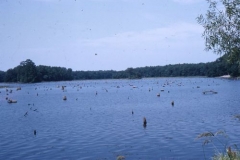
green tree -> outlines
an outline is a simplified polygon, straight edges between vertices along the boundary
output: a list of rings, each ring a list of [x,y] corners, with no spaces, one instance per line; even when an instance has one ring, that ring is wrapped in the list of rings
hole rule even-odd
[[[0,71],[0,82],[4,82],[5,74],[7,74],[3,71]]]
[[[238,0],[219,0],[221,1],[213,0],[207,0],[209,7],[206,14],[205,15],[200,15],[197,19],[198,23],[201,24],[204,28],[203,36],[205,40],[206,51],[211,50],[213,50],[215,54],[216,53],[222,55],[226,54],[227,56],[228,62],[229,62],[235,66],[237,65],[238,71],[239,73],[240,67],[240,1]]]
[[[17,73],[16,69],[8,69],[7,71],[4,80],[5,78],[5,82],[17,82]]]
[[[55,67],[47,66],[39,65],[41,66],[37,66],[37,72],[38,70],[37,76],[38,74],[38,79],[41,81],[56,81],[71,80],[73,79],[72,70],[71,68],[67,69],[63,67]]]
[[[18,75],[17,76],[17,80],[24,83],[32,83],[37,81],[37,70],[36,66],[33,61],[32,61],[29,59],[25,60],[27,61],[22,61],[19,66],[16,67]]]
[[[135,69],[134,70],[131,66],[130,68],[128,68],[124,71],[128,74],[128,78],[131,79],[135,79],[142,78],[141,73]]]

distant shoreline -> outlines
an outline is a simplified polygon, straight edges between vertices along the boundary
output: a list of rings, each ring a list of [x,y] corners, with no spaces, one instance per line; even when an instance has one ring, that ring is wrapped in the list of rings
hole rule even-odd
[[[32,83],[46,82],[59,81],[85,80],[110,79],[131,79],[152,78],[156,78],[160,77],[164,78],[166,77],[170,78],[175,77],[210,77],[221,78],[236,79],[230,76],[240,76],[239,70],[235,70],[237,66],[230,66],[227,63],[226,57],[222,56],[213,62],[193,64],[179,64],[160,66],[149,66],[134,68],[130,67],[125,70],[121,71],[108,70],[102,71],[103,70],[95,71],[74,71],[70,68],[58,67],[47,66],[41,65],[36,66],[32,60],[28,59],[25,61],[23,61],[17,66],[12,69],[7,70],[6,72],[0,71],[0,82]]]
[[[240,80],[240,77],[233,77],[229,75],[224,75],[222,76],[221,76],[218,78],[227,79]]]
[[[14,82],[0,82],[0,89],[5,88],[10,88],[12,87],[8,84],[29,84],[46,83],[63,82],[69,82],[84,81],[88,81],[109,80],[133,80],[150,79],[155,79],[160,78],[158,79],[167,78],[171,79],[174,78],[214,78],[212,79],[217,78],[223,79],[236,80],[240,80],[240,77],[232,77],[229,75],[222,75],[224,76],[216,77],[199,76],[187,76],[183,77],[179,76],[175,77],[143,77],[140,79],[131,79],[127,78],[115,79],[112,78],[108,79],[84,79],[74,80],[58,81],[46,81],[31,83]]]

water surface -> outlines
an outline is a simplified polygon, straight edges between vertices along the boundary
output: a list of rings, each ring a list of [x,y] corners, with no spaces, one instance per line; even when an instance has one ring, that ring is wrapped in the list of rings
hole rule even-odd
[[[12,93],[7,92],[5,88],[0,88],[0,115],[1,119],[0,128],[0,159],[23,159],[27,160],[38,159],[115,159],[119,155],[125,156],[126,159],[204,159],[204,153],[208,160],[218,150],[223,151],[223,145],[214,139],[213,143],[217,146],[214,148],[212,144],[205,145],[203,153],[202,143],[205,139],[195,139],[201,133],[209,131],[214,133],[219,130],[224,130],[229,137],[227,140],[221,136],[219,138],[224,144],[231,145],[235,144],[240,147],[239,133],[240,129],[240,121],[233,116],[240,113],[239,107],[240,81],[209,78],[155,78],[153,79],[129,80],[103,80],[60,82],[41,83],[33,84],[0,84],[9,86],[8,90],[12,89]],[[208,90],[213,90],[219,93],[204,95],[202,92]],[[7,103],[6,96],[17,101],[17,103],[11,104]],[[143,117],[147,118],[147,124],[146,128],[143,127]],[[16,87],[21,87],[21,91],[16,91]],[[62,100],[63,96],[67,97],[66,101]],[[61,86],[66,86],[63,92]],[[37,132],[36,136],[33,134],[35,129]],[[174,107],[170,104],[174,100]],[[159,92],[161,97],[156,97]]]

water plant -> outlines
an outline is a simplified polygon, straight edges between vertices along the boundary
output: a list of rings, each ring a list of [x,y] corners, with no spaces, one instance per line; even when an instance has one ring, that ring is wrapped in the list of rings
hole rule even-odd
[[[240,153],[239,149],[238,149],[236,144],[233,145],[234,147],[229,146],[228,143],[228,137],[225,131],[221,130],[220,130],[215,133],[210,132],[206,132],[202,133],[197,136],[197,139],[204,139],[203,144],[202,144],[205,160],[206,158],[205,151],[204,149],[206,144],[212,144],[215,149],[216,154],[212,157],[212,160],[240,160]],[[222,148],[222,152],[220,149],[219,151],[219,145],[214,144],[217,143],[219,143],[221,148]],[[231,149],[234,148],[234,150]],[[225,138],[225,142],[224,140]],[[219,137],[220,136],[222,137]],[[218,142],[215,142],[216,141]]]
[[[34,132],[35,137],[37,133],[35,129]]]
[[[124,160],[126,158],[123,156],[119,156],[118,155],[117,160]]]
[[[236,151],[232,151],[231,147],[227,147],[229,148],[227,149],[225,154],[221,153],[219,153],[212,158],[214,160],[240,160],[240,151],[234,150]],[[238,147],[236,146],[235,146],[236,148]]]
[[[146,127],[147,125],[147,121],[145,116],[143,119],[143,126]]]
[[[240,113],[239,115],[236,115],[233,117],[240,120]]]

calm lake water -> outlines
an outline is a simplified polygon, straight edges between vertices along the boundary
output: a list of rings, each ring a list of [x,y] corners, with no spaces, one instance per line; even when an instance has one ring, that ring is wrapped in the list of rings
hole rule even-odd
[[[128,80],[102,80],[59,82],[28,84],[0,84],[9,86],[8,90],[12,89],[12,93],[6,92],[6,88],[0,88],[0,115],[1,119],[0,128],[0,159],[22,159],[26,160],[59,159],[69,160],[82,159],[107,159],[112,160],[121,155],[128,159],[160,160],[177,159],[204,159],[204,153],[208,160],[217,150],[222,152],[224,145],[219,143],[216,138],[210,143],[204,146],[205,153],[202,146],[204,139],[195,138],[201,133],[209,131],[214,133],[220,130],[225,130],[228,137],[227,139],[220,135],[217,138],[225,144],[230,145],[236,144],[240,149],[240,120],[234,117],[234,115],[240,114],[240,81],[211,78],[156,78],[152,79]],[[17,103],[7,104],[6,96],[17,101]],[[202,94],[207,90],[212,90],[218,92],[217,94]],[[147,118],[147,126],[143,128],[143,117]],[[16,87],[21,87],[21,90],[16,91]],[[63,92],[61,86],[66,86]],[[63,96],[67,97],[66,101],[63,100]],[[174,107],[170,104],[174,100]],[[160,97],[156,96],[160,92]],[[36,135],[33,134],[36,129]]]

